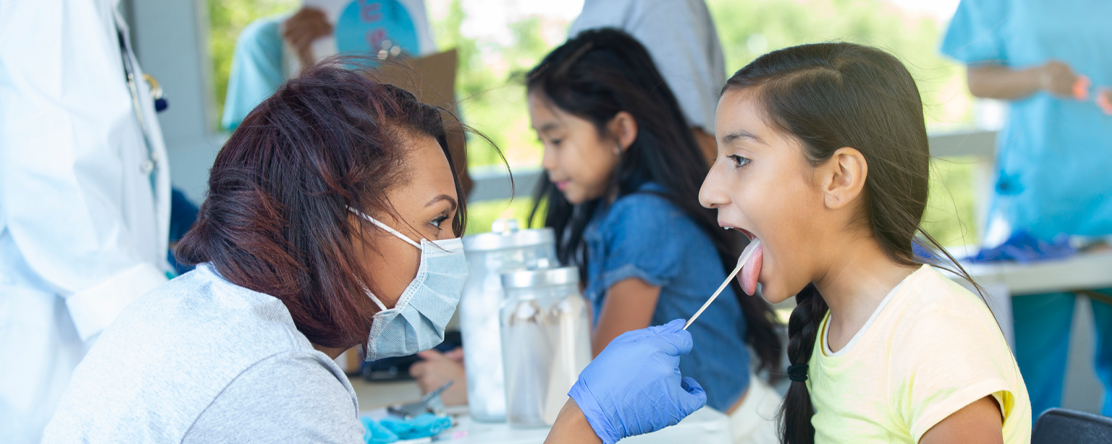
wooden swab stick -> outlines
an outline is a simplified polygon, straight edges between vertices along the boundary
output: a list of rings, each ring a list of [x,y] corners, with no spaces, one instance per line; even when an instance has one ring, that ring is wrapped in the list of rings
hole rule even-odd
[[[754,240],[752,244],[745,251],[735,268],[715,292],[701,308],[688,320],[683,329],[686,330],[719,295],[736,276],[760,245],[760,240]]]

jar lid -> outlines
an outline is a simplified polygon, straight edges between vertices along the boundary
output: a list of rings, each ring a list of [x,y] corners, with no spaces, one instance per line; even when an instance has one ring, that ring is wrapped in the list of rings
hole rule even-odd
[[[497,219],[492,225],[492,232],[465,236],[462,240],[465,251],[488,251],[512,248],[519,248],[555,244],[555,237],[552,228],[530,229],[520,229],[517,221],[513,219]]]
[[[579,273],[577,267],[563,267],[557,268],[520,271],[501,274],[501,280],[503,288],[524,288],[546,286],[576,284],[579,282]]]

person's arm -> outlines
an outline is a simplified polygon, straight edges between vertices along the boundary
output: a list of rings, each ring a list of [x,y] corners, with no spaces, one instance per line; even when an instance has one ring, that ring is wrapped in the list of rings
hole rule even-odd
[[[625,332],[645,328],[649,326],[658,301],[661,289],[637,278],[628,278],[613,285],[607,292],[592,339],[592,356],[597,356],[614,339]]]
[[[1031,422],[1030,407],[1024,406],[1026,395],[1022,390],[1022,381],[1007,343],[991,316],[987,312],[979,314],[931,307],[919,310],[890,341],[891,372],[886,383],[891,389],[894,413],[905,421],[913,438],[918,442],[929,443],[951,442],[953,438],[961,436],[960,442],[990,443],[1003,441],[1003,424],[1008,421]]]
[[[1025,98],[1042,91],[1046,91],[1056,96],[1066,98],[1072,97],[1072,89],[1077,76],[1069,66],[1061,62],[1052,60],[1042,65],[1020,69],[1016,69],[997,64],[969,65],[967,72],[967,82],[970,91],[975,97],[1005,100],[1016,100]]]
[[[997,402],[991,396],[980,399],[955,412],[928,430],[918,442],[921,444],[978,443],[988,444],[1003,443],[1003,419]]]
[[[311,46],[316,39],[332,35],[334,27],[328,21],[324,12],[318,9],[308,7],[304,7],[286,20],[283,25],[282,37],[291,46],[298,57],[303,70],[315,65],[315,58]]]
[[[0,204],[4,228],[22,259],[45,288],[66,298],[67,308],[81,338],[86,341],[106,327],[134,299],[166,280],[165,244],[150,246],[167,227],[134,226],[135,221],[157,223],[157,215],[128,217],[145,207],[131,207],[126,196],[144,191],[130,188],[136,183],[150,183],[139,160],[148,158],[147,150],[125,78],[113,8],[101,2],[46,0],[7,3],[0,11]],[[157,190],[151,190],[151,199],[157,199]],[[158,211],[153,202],[147,209]]]
[[[364,442],[365,429],[359,419],[358,407],[354,392],[349,392],[346,378],[338,368],[333,368],[321,360],[300,352],[281,352],[256,363],[231,380],[202,411],[193,413],[197,415],[182,437],[181,444],[225,442],[230,443],[264,443],[287,442],[294,443],[351,444]]]
[[[561,410],[545,441],[546,444],[578,443],[589,444],[602,444],[602,440],[596,435],[583,413],[573,399],[569,399]]]

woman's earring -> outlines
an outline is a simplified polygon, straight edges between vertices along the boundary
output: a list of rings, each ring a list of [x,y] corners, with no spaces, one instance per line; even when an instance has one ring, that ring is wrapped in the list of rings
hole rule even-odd
[[[619,144],[618,144],[615,146],[614,153],[615,156],[620,156],[622,152],[621,145]]]

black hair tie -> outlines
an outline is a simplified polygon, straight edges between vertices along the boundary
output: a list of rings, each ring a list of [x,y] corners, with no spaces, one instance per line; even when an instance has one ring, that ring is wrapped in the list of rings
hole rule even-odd
[[[790,380],[796,382],[805,382],[807,379],[808,368],[808,364],[796,364],[788,367],[787,372]]]

